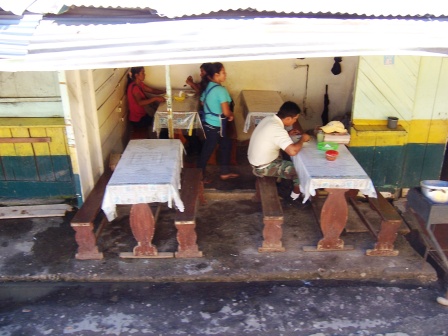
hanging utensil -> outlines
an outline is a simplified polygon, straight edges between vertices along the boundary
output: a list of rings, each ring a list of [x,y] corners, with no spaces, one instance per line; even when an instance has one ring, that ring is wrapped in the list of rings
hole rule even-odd
[[[328,93],[328,85],[326,85],[326,88],[324,98],[324,108],[321,117],[322,121],[322,125],[326,125],[329,121],[329,109],[328,107],[330,103]]]

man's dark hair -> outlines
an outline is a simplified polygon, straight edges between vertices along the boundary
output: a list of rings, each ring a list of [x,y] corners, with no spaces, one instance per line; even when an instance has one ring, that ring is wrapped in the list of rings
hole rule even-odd
[[[287,101],[282,105],[277,113],[277,115],[280,119],[284,119],[288,117],[292,117],[293,118],[297,116],[301,112],[299,106],[295,103],[291,101]]]

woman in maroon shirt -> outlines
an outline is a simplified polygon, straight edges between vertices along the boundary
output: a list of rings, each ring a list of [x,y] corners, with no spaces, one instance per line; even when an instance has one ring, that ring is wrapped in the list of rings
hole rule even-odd
[[[144,67],[134,67],[130,70],[127,88],[127,94],[129,110],[129,120],[134,127],[140,128],[152,126],[154,114],[157,109],[158,104],[165,101],[164,96],[152,96],[148,98],[145,93],[149,93],[155,95],[163,94],[167,91],[151,88],[144,83],[145,75]]]

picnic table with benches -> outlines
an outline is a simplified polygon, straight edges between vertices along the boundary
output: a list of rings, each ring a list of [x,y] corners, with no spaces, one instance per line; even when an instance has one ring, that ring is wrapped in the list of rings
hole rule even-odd
[[[186,197],[186,193],[180,194],[183,151],[182,141],[175,139],[147,139],[145,140],[131,140],[125,150],[107,186],[101,206],[109,221],[113,220],[116,216],[116,204],[131,204],[130,219],[130,226],[137,243],[132,252],[124,252],[119,255],[124,258],[165,258],[175,256],[172,252],[159,252],[152,242],[154,234],[156,219],[149,206],[152,203],[167,203],[170,208],[174,205],[177,209],[176,222],[178,230],[179,249],[177,257],[197,257],[201,255],[197,248],[194,227],[195,222],[196,200],[199,196],[201,189],[201,175],[194,171],[184,170],[182,174],[185,189],[194,192]],[[178,219],[181,213],[188,220],[188,224],[182,224]]]
[[[198,202],[204,203],[202,176],[201,170],[194,168],[181,168],[182,163],[183,147],[179,140],[134,140],[129,143],[123,155],[114,155],[111,160],[110,168],[105,171],[86,200],[72,220],[71,225],[76,232],[75,238],[78,245],[77,259],[102,259],[103,255],[98,249],[96,241],[104,224],[116,218],[116,204],[131,204],[129,220],[132,231],[137,243],[132,252],[124,252],[119,255],[125,258],[170,258],[174,256],[181,258],[202,257],[196,242],[196,214]],[[160,253],[152,243],[156,222],[161,204],[166,202],[171,208],[173,202],[177,208],[175,219],[175,224],[177,229],[178,249],[177,253],[169,252]],[[103,215],[100,227],[95,231],[94,223],[99,213]],[[149,204],[157,204],[157,214],[153,214]],[[182,186],[181,192],[178,190]]]
[[[303,148],[296,156],[291,157],[299,176],[301,192],[304,194],[304,201],[308,200],[311,196],[316,196],[316,189],[324,189],[328,194],[320,214],[320,225],[323,237],[318,243],[316,247],[304,247],[304,251],[317,251],[342,250],[353,249],[353,246],[345,246],[343,241],[340,236],[346,224],[348,217],[348,205],[344,194],[351,189],[355,189],[370,197],[376,198],[377,195],[372,181],[349,151],[344,145],[338,145],[339,157],[334,161],[327,161],[324,150],[319,150],[315,141],[312,140],[304,144]]]
[[[371,207],[378,212],[382,219],[382,224],[379,233],[374,232],[377,242],[372,250],[365,251],[368,256],[395,256],[398,252],[394,250],[393,245],[398,229],[401,224],[401,218],[390,203],[377,192],[370,178],[345,146],[339,145],[339,157],[334,161],[326,161],[325,151],[318,150],[316,142],[312,140],[304,145],[301,151],[292,159],[299,176],[301,190],[304,194],[305,201],[316,194],[316,189],[324,189],[328,194],[320,212],[319,221],[323,237],[316,246],[304,247],[304,251],[324,251],[353,249],[353,246],[345,246],[340,236],[346,224],[348,217],[348,208],[346,193],[356,195],[359,191],[368,197]]]

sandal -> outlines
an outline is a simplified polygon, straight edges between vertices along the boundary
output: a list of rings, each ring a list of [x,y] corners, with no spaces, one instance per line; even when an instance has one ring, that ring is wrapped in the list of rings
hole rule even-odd
[[[227,174],[222,174],[220,175],[220,179],[223,180],[233,179],[238,177],[241,175],[234,173],[229,173]]]

